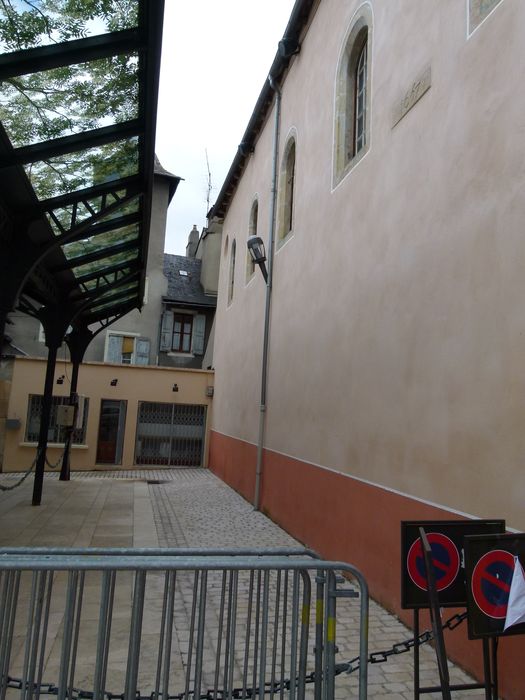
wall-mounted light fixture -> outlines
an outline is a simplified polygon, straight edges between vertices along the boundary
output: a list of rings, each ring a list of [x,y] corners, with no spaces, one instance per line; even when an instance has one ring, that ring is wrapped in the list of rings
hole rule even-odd
[[[263,240],[257,236],[248,236],[247,243],[248,250],[254,264],[258,264],[265,281],[266,283],[268,280],[268,276],[267,269],[265,264],[266,258],[265,248]]]
[[[210,385],[206,387],[206,396],[212,398],[214,395],[214,386],[212,385]]]
[[[58,385],[62,385],[64,382],[65,375],[62,375],[57,378],[56,383]]]
[[[118,380],[119,379],[115,378],[111,380],[110,383],[111,386],[117,386],[118,382]]]
[[[173,384],[172,390],[173,392],[177,392],[179,391],[178,384],[174,383],[176,384]]]

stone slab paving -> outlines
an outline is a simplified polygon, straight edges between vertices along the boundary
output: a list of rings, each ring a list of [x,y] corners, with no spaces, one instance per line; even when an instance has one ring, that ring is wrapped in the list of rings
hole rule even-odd
[[[46,474],[42,505],[36,508],[31,506],[32,477],[13,491],[0,493],[0,546],[74,546],[256,548],[301,546],[296,541],[207,470],[197,469],[141,469],[132,470],[74,473],[70,482],[60,482],[55,473]],[[388,663],[369,665],[369,698],[413,699],[413,676],[412,653],[390,657]],[[369,628],[370,651],[382,650],[410,637],[410,631],[398,620],[372,601]],[[342,599],[338,605],[337,625],[338,663],[356,655],[358,614],[356,601]],[[147,658],[154,658],[163,581],[154,575],[147,591],[143,648]],[[129,611],[132,587],[130,574],[123,574],[120,580],[119,603],[116,607],[115,639],[120,642],[120,653],[124,655],[129,627]],[[193,597],[192,582],[183,578],[177,583],[180,597],[174,609],[181,631],[189,614]],[[52,617],[48,634],[54,635],[46,663],[46,674],[57,674],[62,620],[59,615]],[[427,685],[437,683],[435,656],[432,649],[428,646],[421,648],[421,683]],[[336,700],[355,697],[356,675],[346,675],[337,678]],[[87,616],[92,623],[83,626],[86,635],[94,636],[98,613],[98,600],[89,600],[89,588],[87,584]],[[88,684],[94,659],[79,659],[76,685]],[[187,633],[181,632],[174,641],[174,654],[178,658],[181,671],[186,661],[184,649],[188,642]],[[126,671],[118,654],[110,669],[111,682],[122,683]],[[451,682],[456,683],[472,682],[459,668],[451,665]],[[453,692],[454,697],[469,700],[484,697],[484,691]],[[153,681],[153,674],[142,670],[139,687],[149,687]],[[11,485],[20,475],[0,474],[0,484]],[[239,582],[239,602],[246,604],[246,583]],[[204,643],[212,648],[217,639],[212,630]],[[17,637],[18,665],[22,657],[22,641]],[[440,692],[425,695],[431,700],[441,698]],[[57,585],[65,586],[64,575],[59,575]]]

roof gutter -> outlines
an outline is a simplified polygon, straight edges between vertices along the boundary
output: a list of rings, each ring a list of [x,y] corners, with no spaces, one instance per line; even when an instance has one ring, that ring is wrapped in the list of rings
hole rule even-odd
[[[269,72],[269,76],[266,80],[261,91],[236,154],[215,203],[208,213],[208,219],[219,218],[224,218],[238,183],[241,177],[250,154],[255,150],[255,144],[273,104],[275,92],[274,85],[282,85],[285,73],[292,59],[300,50],[300,40],[309,21],[320,0],[296,0],[294,7]]]

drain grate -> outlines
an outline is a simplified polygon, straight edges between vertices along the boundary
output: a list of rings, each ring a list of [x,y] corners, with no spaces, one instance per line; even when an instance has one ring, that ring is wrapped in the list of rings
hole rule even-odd
[[[166,484],[170,482],[167,480],[146,480],[146,483],[149,485],[157,485]]]

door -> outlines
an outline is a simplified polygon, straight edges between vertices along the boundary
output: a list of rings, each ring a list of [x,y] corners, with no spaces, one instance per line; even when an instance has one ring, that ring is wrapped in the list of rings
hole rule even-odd
[[[125,426],[126,406],[127,402],[123,400],[111,400],[101,399],[101,406],[97,450],[97,455],[96,459],[97,463],[118,465],[122,463],[122,455]]]
[[[135,465],[149,465],[195,467],[202,466],[205,435],[206,413],[206,406],[147,402],[139,402],[136,439]]]

